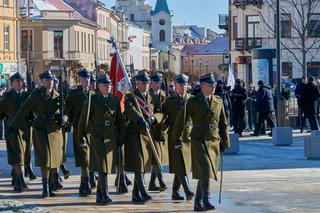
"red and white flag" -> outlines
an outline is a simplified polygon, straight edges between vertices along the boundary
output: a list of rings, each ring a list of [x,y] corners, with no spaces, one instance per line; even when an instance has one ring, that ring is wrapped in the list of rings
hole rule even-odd
[[[141,109],[146,116],[150,118],[151,116],[152,118],[154,114],[152,109],[140,98],[136,96],[135,97]]]
[[[131,88],[131,84],[127,74],[126,71],[122,65],[122,63],[121,58],[118,58],[119,54],[115,53],[112,58],[110,72],[110,78],[112,82],[113,92],[114,95],[119,98],[120,102],[121,110],[123,113],[124,109],[124,99],[126,91]]]

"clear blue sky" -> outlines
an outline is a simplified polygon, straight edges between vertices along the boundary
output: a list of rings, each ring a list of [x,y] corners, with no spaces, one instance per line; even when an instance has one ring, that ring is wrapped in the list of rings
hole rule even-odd
[[[222,32],[218,27],[219,18],[217,14],[227,14],[228,10],[228,0],[167,0],[168,5],[170,10],[173,10],[174,15],[173,20],[174,25],[184,25],[182,24],[191,25],[198,25],[207,27],[212,29],[218,32]],[[102,0],[102,2],[106,3],[108,7],[114,6],[115,0]],[[156,0],[147,0],[148,3],[155,6]]]

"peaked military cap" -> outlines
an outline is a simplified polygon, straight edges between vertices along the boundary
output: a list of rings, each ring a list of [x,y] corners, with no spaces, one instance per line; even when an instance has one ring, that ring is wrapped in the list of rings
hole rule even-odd
[[[202,83],[212,84],[216,84],[216,82],[212,73],[207,73],[209,74],[206,74],[200,77],[200,83],[204,82]]]
[[[145,71],[139,71],[137,75],[135,77],[136,80],[144,82],[150,82],[150,79],[148,73]]]
[[[90,83],[92,83],[96,82],[96,75],[92,73],[91,74],[90,79]]]
[[[107,84],[111,84],[112,82],[109,77],[108,75],[103,75],[105,76],[101,76],[98,80],[98,84],[102,84],[106,85]]]
[[[88,78],[92,75],[91,74],[87,69],[82,69],[82,70],[78,72],[78,75],[79,77]]]
[[[17,72],[15,74],[11,75],[9,79],[10,81],[19,80],[24,80],[24,78],[21,73]]]
[[[39,75],[40,79],[45,79],[54,80],[55,78],[55,76],[50,72],[52,71],[46,71],[40,74]]]
[[[181,74],[177,76],[175,80],[176,83],[184,84],[188,83],[189,77],[188,76],[184,74]]]
[[[151,78],[150,76],[151,81],[157,82],[161,82],[163,79],[162,78],[162,74],[158,72],[154,72],[151,76]]]

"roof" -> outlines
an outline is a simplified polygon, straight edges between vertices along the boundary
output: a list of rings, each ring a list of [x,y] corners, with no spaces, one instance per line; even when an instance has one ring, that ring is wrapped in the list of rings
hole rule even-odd
[[[155,15],[161,11],[162,11],[170,15],[172,14],[170,13],[168,5],[166,0],[157,0],[155,8],[152,12],[152,15]]]
[[[228,53],[228,38],[226,37],[220,37],[205,45],[187,45],[182,49],[182,53],[184,56],[189,55],[219,55]]]

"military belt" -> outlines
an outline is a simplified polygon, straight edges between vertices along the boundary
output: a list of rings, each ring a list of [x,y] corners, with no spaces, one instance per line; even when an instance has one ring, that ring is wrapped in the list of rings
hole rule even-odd
[[[203,130],[208,130],[217,129],[218,127],[218,125],[214,124],[209,124],[205,125],[199,124],[193,124],[193,128]]]
[[[103,121],[93,121],[93,124],[96,125],[102,125],[108,127],[115,125],[113,124],[115,123],[109,120],[105,120]]]

